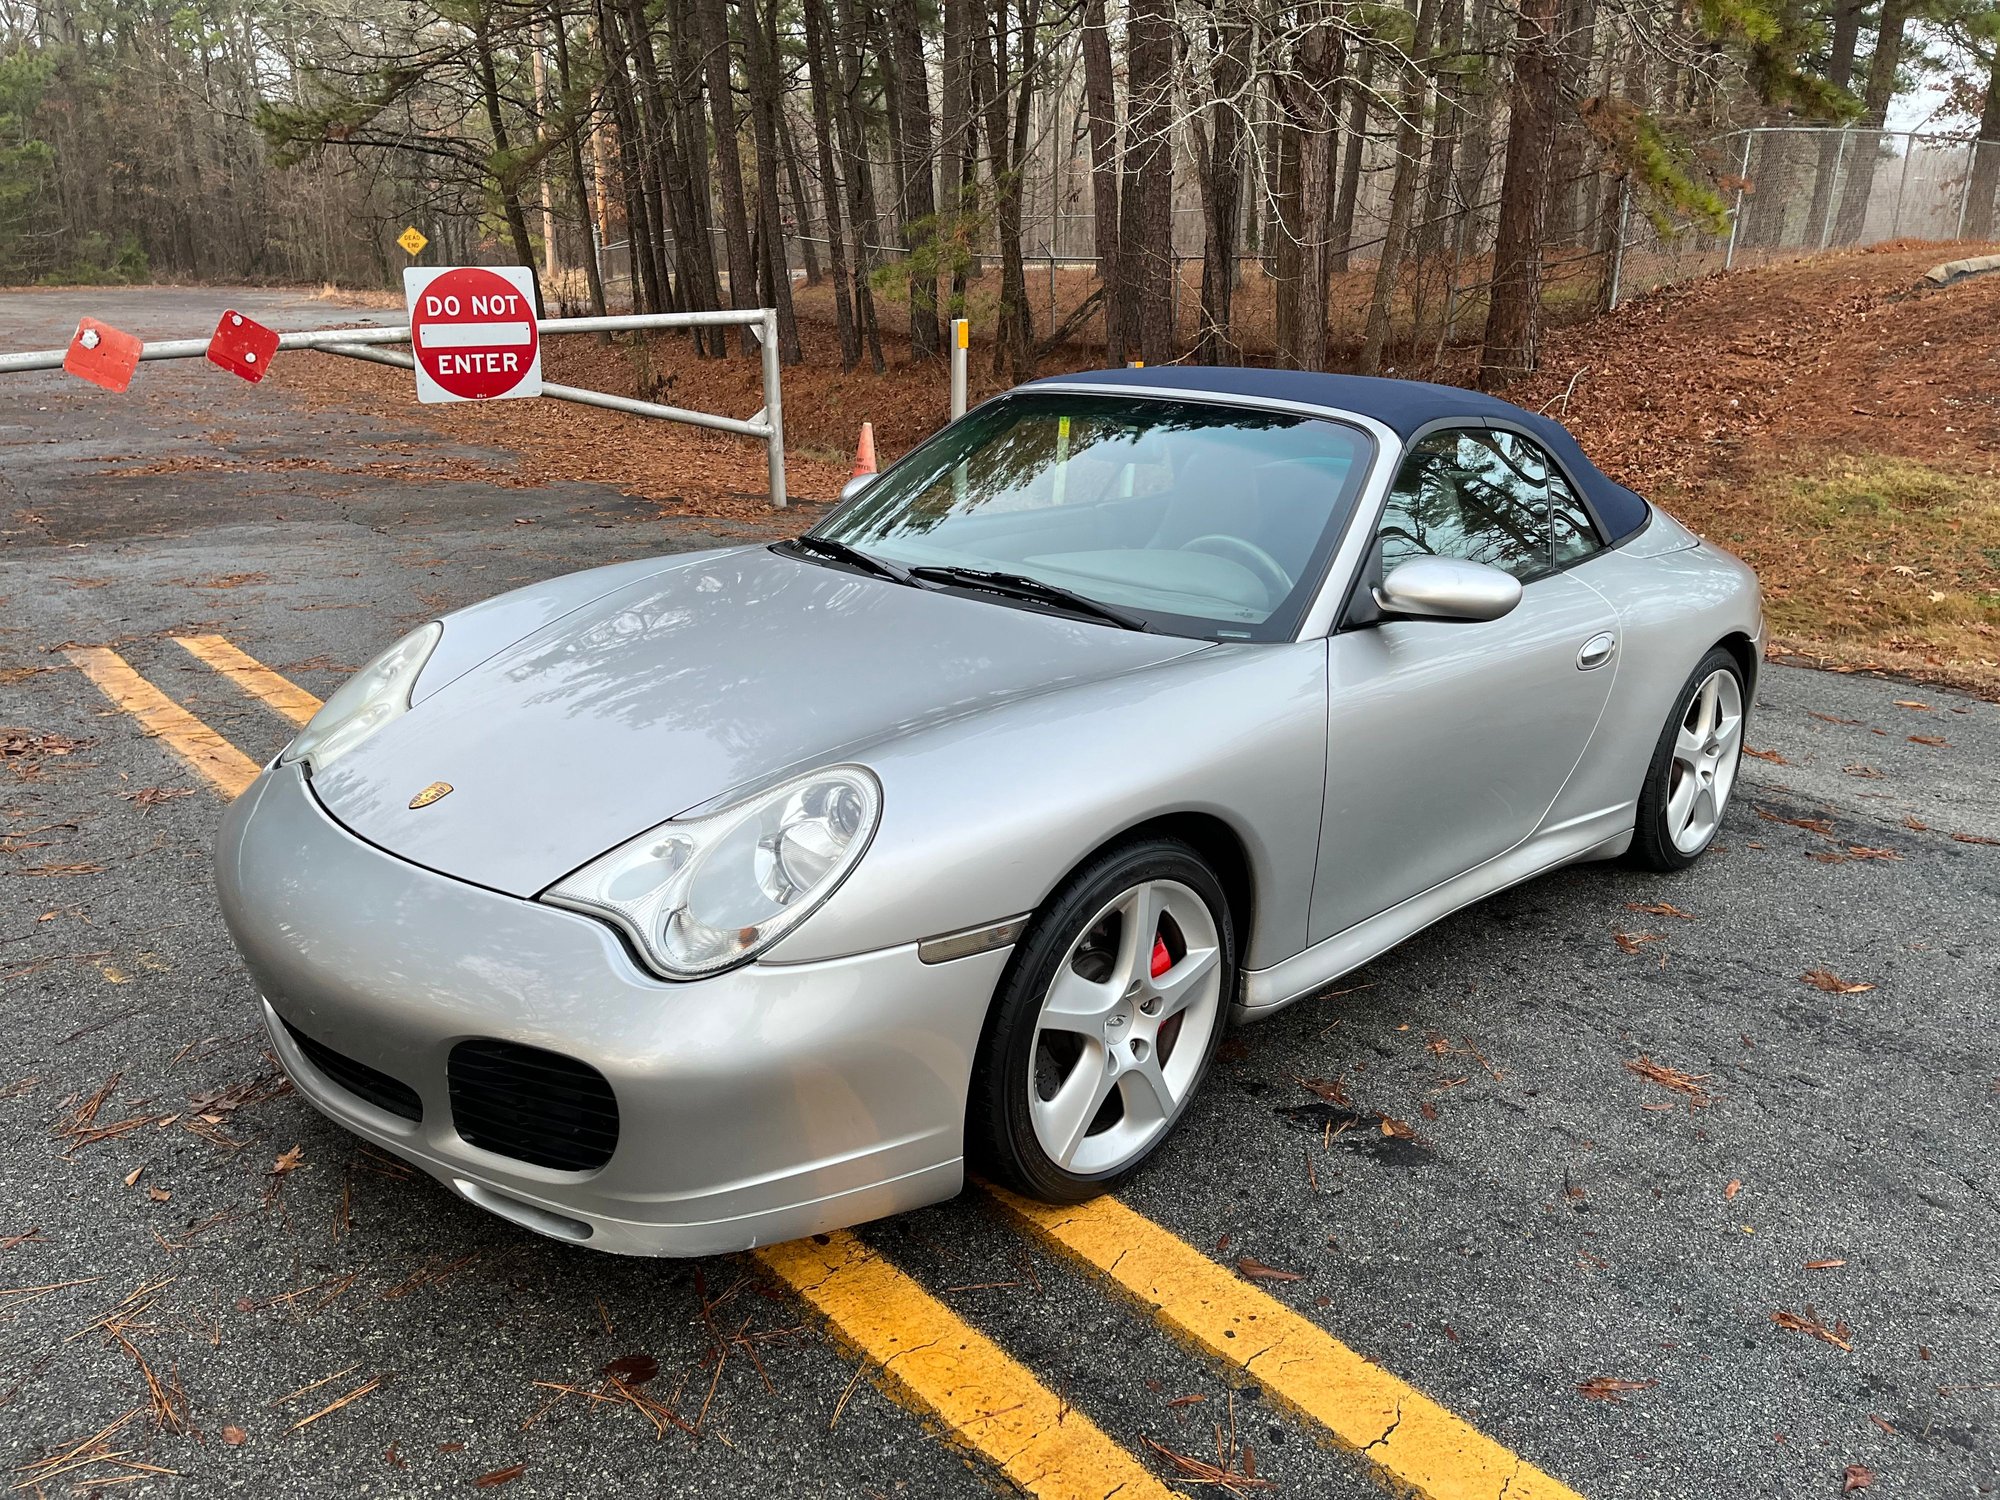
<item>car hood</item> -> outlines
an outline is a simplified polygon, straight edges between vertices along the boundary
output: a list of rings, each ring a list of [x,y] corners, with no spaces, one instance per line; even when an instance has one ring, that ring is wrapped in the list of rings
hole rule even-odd
[[[1117,675],[1202,648],[1207,642],[1137,633],[978,599],[925,591],[756,548],[704,556],[626,585],[522,637],[448,682],[312,780],[329,813],[362,838],[414,863],[511,894],[528,896],[647,828],[741,790],[841,759],[861,759],[874,742],[1056,688]],[[417,810],[408,804],[433,781],[449,782],[451,793]]]

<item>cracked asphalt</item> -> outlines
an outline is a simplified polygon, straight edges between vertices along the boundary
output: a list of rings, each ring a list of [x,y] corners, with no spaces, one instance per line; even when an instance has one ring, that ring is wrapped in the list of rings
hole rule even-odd
[[[544,576],[647,553],[759,539],[770,527],[660,520],[654,508],[592,484],[517,488],[506,454],[288,396],[282,362],[255,389],[199,364],[146,365],[125,398],[53,374],[0,378],[0,745],[0,826],[0,1470],[37,1463],[132,1415],[103,1448],[173,1473],[86,1466],[46,1478],[45,1491],[211,1494],[460,1494],[521,1464],[506,1494],[989,1495],[1008,1486],[986,1456],[950,1439],[756,1258],[626,1262],[531,1237],[364,1149],[289,1093],[264,1054],[251,991],[222,930],[208,881],[220,796],[69,665],[57,647],[102,644],[252,758],[274,754],[291,727],[169,639],[217,633],[322,698],[382,643],[423,618]],[[2000,1138],[2000,707],[1926,687],[1767,666],[1738,793],[1714,853],[1676,878],[1595,865],[1561,871],[1460,913],[1314,999],[1234,1036],[1180,1132],[1120,1198],[1203,1260],[1298,1273],[1261,1289],[1538,1469],[1590,1497],[1837,1496],[1850,1465],[1872,1472],[1871,1496],[1968,1497],[2000,1492],[2000,1214],[1993,1161]],[[1154,1446],[1213,1458],[1220,1426],[1278,1495],[1378,1496],[1376,1471],[1279,1397],[1251,1353],[1221,1360],[974,1188],[955,1201],[858,1230],[858,1239],[1020,1365],[1169,1486],[1186,1482]],[[12,294],[0,300],[0,350],[59,345],[82,311],[153,336],[205,331],[225,304],[286,327],[367,317],[289,294],[143,290]],[[646,1389],[698,1432],[581,1395],[622,1355],[659,1363]],[[145,1122],[99,1139],[63,1126],[109,1083],[92,1125]],[[188,1431],[153,1424],[148,1369]]]

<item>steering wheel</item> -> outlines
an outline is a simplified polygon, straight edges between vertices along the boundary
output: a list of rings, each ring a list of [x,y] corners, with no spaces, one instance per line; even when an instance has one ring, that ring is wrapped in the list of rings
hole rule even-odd
[[[1269,603],[1275,606],[1289,594],[1295,582],[1281,565],[1262,548],[1244,538],[1227,534],[1205,534],[1181,544],[1179,550],[1207,553],[1239,563],[1253,573],[1267,590]]]

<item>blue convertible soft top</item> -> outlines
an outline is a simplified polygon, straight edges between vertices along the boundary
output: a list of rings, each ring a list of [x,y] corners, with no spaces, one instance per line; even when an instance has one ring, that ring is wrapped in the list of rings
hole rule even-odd
[[[1028,388],[1067,384],[1126,385],[1221,397],[1242,396],[1335,408],[1374,418],[1406,438],[1423,426],[1437,420],[1505,420],[1536,434],[1576,481],[1614,543],[1644,526],[1650,512],[1643,498],[1602,474],[1560,422],[1481,392],[1427,382],[1311,372],[1240,367],[1157,366],[1144,368],[1078,372],[1035,381]]]

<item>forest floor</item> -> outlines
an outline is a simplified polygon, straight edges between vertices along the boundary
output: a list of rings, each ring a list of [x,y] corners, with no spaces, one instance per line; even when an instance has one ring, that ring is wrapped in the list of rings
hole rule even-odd
[[[1613,313],[1558,328],[1546,340],[1540,373],[1507,392],[1511,399],[1562,417],[1604,469],[1750,561],[1761,574],[1780,650],[1840,670],[1882,670],[2000,695],[2000,277],[1975,278],[1943,291],[1912,293],[1923,271],[1972,248],[1903,242],[1711,275],[1642,296]],[[658,504],[667,515],[765,518],[763,454],[753,442],[673,426],[635,431],[630,418],[552,402],[421,408],[418,419],[462,442],[493,444],[519,455],[519,481],[594,480]],[[806,524],[846,478],[859,423],[870,421],[884,462],[911,446],[947,419],[943,364],[908,365],[897,346],[886,374],[839,372],[827,289],[802,289],[799,300],[806,364],[784,375],[790,483]],[[544,352],[550,379],[745,416],[762,403],[755,361],[702,359],[677,337],[639,346],[557,339]],[[282,375],[311,399],[410,416],[406,374],[327,357],[293,355]],[[973,401],[1004,388],[978,335],[991,286],[974,287]],[[1471,350],[1445,348],[1398,372],[1463,383],[1471,377]],[[1042,362],[1044,374],[1098,365],[1102,343],[1066,344]],[[1059,309],[1081,302],[1088,274],[1061,271],[1052,294]],[[1253,331],[1269,292],[1254,280],[1238,293],[1238,306]]]

